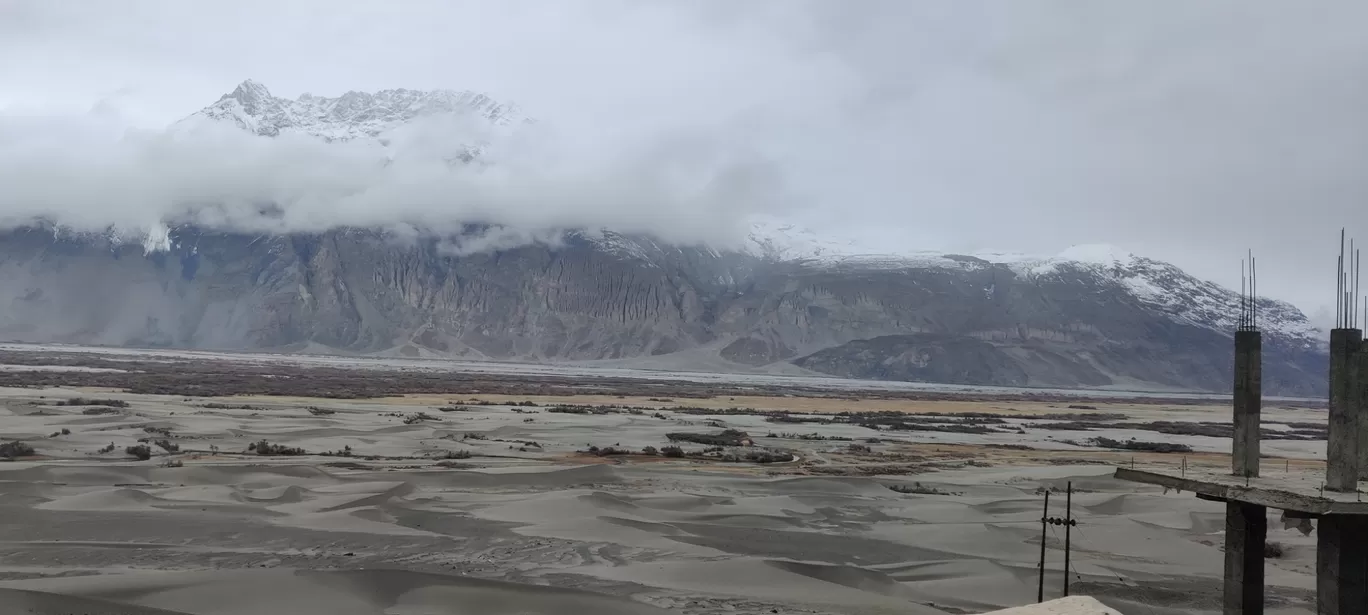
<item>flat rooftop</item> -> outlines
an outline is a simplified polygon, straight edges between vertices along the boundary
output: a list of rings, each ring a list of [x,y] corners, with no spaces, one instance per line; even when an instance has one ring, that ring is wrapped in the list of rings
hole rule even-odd
[[[1297,473],[1275,474],[1248,479],[1207,469],[1190,468],[1184,473],[1177,470],[1117,468],[1115,478],[1134,482],[1150,484],[1192,493],[1212,499],[1247,503],[1288,511],[1294,511],[1315,515],[1368,515],[1368,502],[1363,501],[1362,492],[1336,492],[1323,488],[1323,477],[1318,473]]]
[[[1082,596],[1072,596],[1037,604],[1012,608],[1004,610],[991,612],[983,615],[1122,615],[1119,611],[1107,607],[1093,598]]]

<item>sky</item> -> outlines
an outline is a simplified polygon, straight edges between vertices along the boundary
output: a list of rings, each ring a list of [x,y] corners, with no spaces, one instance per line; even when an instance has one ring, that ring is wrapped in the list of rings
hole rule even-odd
[[[256,186],[315,194],[325,182],[344,182],[336,191],[371,194],[350,204],[367,215],[484,213],[516,219],[612,223],[703,241],[755,213],[774,214],[826,233],[857,238],[875,250],[1008,251],[1050,255],[1076,244],[1103,243],[1174,263],[1196,275],[1238,287],[1241,256],[1250,248],[1259,256],[1261,292],[1293,302],[1322,324],[1327,318],[1340,227],[1368,238],[1368,36],[1362,36],[1368,5],[1360,0],[1203,0],[605,0],[188,2],[172,0],[0,0],[0,164],[0,218],[50,206],[87,220],[146,210],[146,202],[175,197],[162,179],[173,170],[178,191],[190,186]],[[283,153],[231,140],[210,151],[194,141],[165,146],[155,132],[216,100],[248,77],[289,98],[391,88],[475,90],[517,104],[551,137],[504,151],[514,172],[459,185],[425,180],[421,174],[375,175],[355,171],[353,158],[296,144]],[[218,157],[257,157],[228,173]]]

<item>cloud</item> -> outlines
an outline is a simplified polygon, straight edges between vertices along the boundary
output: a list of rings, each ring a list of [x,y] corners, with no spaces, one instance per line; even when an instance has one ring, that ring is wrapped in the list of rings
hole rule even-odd
[[[458,116],[427,116],[386,134],[383,140],[361,139],[331,143],[299,133],[263,138],[224,121],[194,118],[166,130],[121,130],[106,109],[76,117],[0,117],[0,222],[17,225],[41,219],[83,230],[154,228],[164,224],[193,224],[217,228],[267,232],[320,231],[343,226],[388,226],[400,224],[441,231],[469,224],[503,225],[517,229],[480,245],[509,247],[512,237],[537,238],[557,229],[606,227],[628,233],[648,233],[679,243],[734,243],[740,239],[747,216],[773,208],[783,189],[764,158],[718,131],[671,132],[666,129],[611,141],[534,125],[496,131],[481,119]],[[456,157],[477,142],[482,150],[475,161],[466,165]]]
[[[792,122],[840,99],[842,88],[826,98],[815,93],[846,77],[843,67],[808,54],[745,19],[722,13],[697,14],[665,5],[625,2],[522,3],[522,9],[495,9],[480,3],[413,3],[396,10],[358,3],[295,4],[273,8],[274,19],[258,20],[251,1],[232,8],[135,1],[117,10],[96,2],[79,9],[16,1],[26,25],[0,44],[0,53],[25,51],[59,69],[73,48],[91,62],[93,107],[80,109],[60,78],[37,67],[1,69],[11,81],[54,98],[11,105],[0,117],[0,220],[12,225],[40,217],[80,228],[150,228],[162,223],[192,223],[257,231],[310,231],[339,226],[405,225],[439,229],[467,224],[508,225],[531,238],[555,229],[586,227],[649,233],[673,242],[731,244],[741,240],[747,216],[792,204],[763,135],[791,129]],[[386,144],[355,142],[325,144],[298,136],[259,138],[224,126],[182,122],[169,131],[162,127],[211,102],[245,76],[278,78],[294,91],[336,96],[347,90],[386,87],[475,88],[524,105],[539,123],[513,131],[494,132],[462,118],[427,118],[386,136]],[[356,37],[402,43],[397,54],[363,45],[331,45],[325,62],[311,46]],[[453,166],[447,163],[463,144],[484,143],[478,164]],[[437,56],[449,64],[441,74],[467,69],[468,79],[439,75],[430,61]],[[299,39],[283,35],[307,18],[312,30]],[[207,94],[200,73],[224,75]],[[782,104],[805,98],[810,101],[793,110]],[[340,65],[358,76],[329,74]],[[196,92],[193,104],[175,86]],[[283,76],[274,73],[287,63],[294,67]],[[585,81],[586,69],[601,77]]]
[[[330,220],[479,218],[544,229],[563,223],[651,230],[676,239],[726,237],[751,212],[775,213],[824,232],[857,237],[877,248],[1056,253],[1073,244],[1105,242],[1175,263],[1196,274],[1238,287],[1240,257],[1251,247],[1260,256],[1262,290],[1313,311],[1328,303],[1339,226],[1368,237],[1368,119],[1368,38],[1360,35],[1368,5],[1356,0],[1325,0],[1312,6],[1275,0],[1131,0],[747,1],[546,0],[365,2],[243,0],[227,3],[0,0],[0,57],[28,58],[0,66],[3,213],[62,207],[73,219],[144,218],[228,193],[235,204],[198,213],[238,223],[308,227]],[[154,131],[210,102],[248,76],[291,96],[400,87],[472,89],[520,104],[544,131],[507,139],[488,153],[500,167],[454,175],[421,160],[431,145],[417,136],[388,167],[374,165],[378,154],[359,146],[329,152],[285,140],[267,147],[218,134],[187,144],[148,132],[123,133],[120,123]],[[256,215],[254,207],[273,198],[292,203],[275,217]],[[14,137],[42,125],[46,132],[16,149]],[[97,100],[106,119],[97,122],[86,115]]]

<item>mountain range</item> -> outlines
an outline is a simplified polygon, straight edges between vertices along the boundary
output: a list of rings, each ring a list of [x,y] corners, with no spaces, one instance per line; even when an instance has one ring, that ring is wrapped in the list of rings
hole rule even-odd
[[[1239,294],[1166,263],[1105,246],[1078,246],[1049,258],[919,252],[868,255],[855,243],[831,241],[779,220],[759,220],[742,248],[687,246],[606,229],[567,229],[555,242],[525,242],[503,249],[451,251],[450,243],[491,231],[476,220],[458,230],[413,237],[373,228],[335,228],[317,233],[263,234],[184,225],[155,227],[133,240],[127,232],[81,233],[39,222],[0,234],[0,339],[109,345],[323,352],[540,361],[592,361],[674,369],[731,370],[990,385],[1226,391],[1231,380],[1231,339]],[[393,90],[288,100],[249,80],[185,121],[228,122],[267,140],[291,133],[331,141],[377,139],[417,118],[436,114],[476,120],[497,131],[532,123],[515,107],[472,92]],[[1289,303],[1260,298],[1265,390],[1276,395],[1324,395],[1326,357],[1320,333]],[[476,139],[461,145],[465,161],[479,157],[483,144]]]

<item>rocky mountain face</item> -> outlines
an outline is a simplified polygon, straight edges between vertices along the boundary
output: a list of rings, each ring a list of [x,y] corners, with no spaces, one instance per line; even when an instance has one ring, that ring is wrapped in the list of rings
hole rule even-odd
[[[1145,261],[1136,268],[1107,268],[1087,263],[1053,263],[1044,272],[962,256],[956,267],[827,265],[641,242],[636,250],[617,249],[596,235],[572,234],[562,246],[531,245],[497,252],[456,256],[442,251],[437,238],[415,241],[366,230],[342,229],[321,234],[260,236],[181,229],[172,231],[165,252],[104,237],[63,235],[50,228],[26,228],[0,236],[0,339],[94,344],[232,349],[320,350],[426,356],[535,360],[607,359],[704,352],[744,369],[782,363],[844,377],[1023,386],[1097,387],[1118,385],[1223,390],[1231,377],[1231,338],[1225,316],[1233,311],[1233,293],[1172,297],[1161,285],[1212,290],[1173,268]],[[1325,356],[1312,337],[1300,333],[1305,319],[1288,306],[1266,300],[1265,381],[1269,393],[1316,394],[1322,390]],[[1153,296],[1136,295],[1130,275],[1156,266],[1172,278],[1144,278],[1161,289]]]
[[[312,234],[255,235],[193,227],[162,228],[135,242],[120,233],[78,234],[38,224],[0,234],[0,340],[226,349],[267,349],[549,361],[678,357],[681,370],[706,357],[710,368],[805,370],[846,377],[1012,386],[1173,388],[1220,391],[1229,390],[1236,293],[1188,275],[1173,265],[1101,248],[1078,248],[1047,260],[938,254],[862,255],[852,245],[815,242],[786,226],[758,226],[748,249],[736,251],[680,246],[598,230],[569,231],[562,242],[472,253],[449,251],[450,237],[391,235],[379,230],[344,228]],[[266,136],[292,131],[328,138],[370,138],[416,114],[454,104],[495,124],[523,120],[514,111],[477,95],[398,91],[287,101],[248,81],[202,113]],[[1265,390],[1271,394],[1322,395],[1327,358],[1316,330],[1290,304],[1262,300]]]

